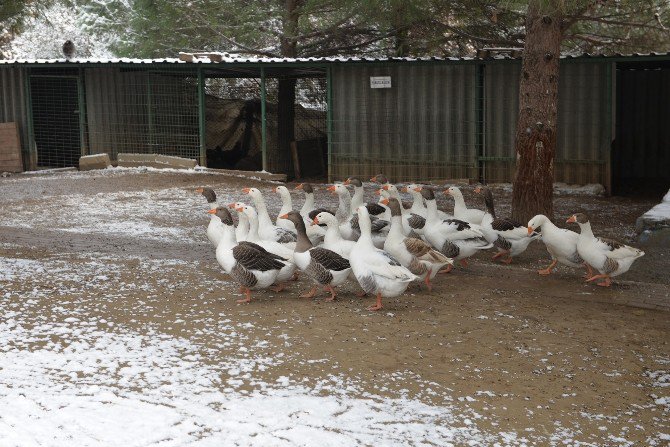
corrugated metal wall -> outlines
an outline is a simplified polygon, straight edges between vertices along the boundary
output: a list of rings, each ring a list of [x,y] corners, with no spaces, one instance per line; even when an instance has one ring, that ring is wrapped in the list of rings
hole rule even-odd
[[[367,176],[382,171],[396,181],[466,178],[477,179],[480,175],[477,165],[480,160],[484,181],[491,183],[512,182],[515,166],[514,136],[517,122],[520,62],[486,64],[483,70],[483,123],[478,123],[477,64],[447,65],[443,64],[372,66],[345,65],[333,67],[333,123],[331,171],[334,180],[351,175]],[[555,166],[555,181],[571,183],[605,183],[605,169],[611,134],[607,64],[588,62],[565,62],[561,66],[559,93],[558,139]],[[392,89],[370,89],[369,76],[392,76]],[[476,143],[481,136],[481,154]],[[483,135],[476,134],[481,127]]]
[[[0,122],[17,122],[18,124],[24,160],[24,167],[30,167],[30,156],[28,152],[28,126],[26,104],[25,78],[26,74],[25,69],[21,67],[0,66]]]
[[[333,105],[333,123],[331,163],[331,176],[335,179],[342,179],[353,175],[367,178],[382,171],[394,181],[405,181],[417,179],[463,178],[476,176],[477,168],[476,130],[477,124],[475,77],[476,69],[475,65],[446,65],[395,64],[384,66],[339,65],[332,68]],[[370,76],[391,76],[392,89],[370,89]]]

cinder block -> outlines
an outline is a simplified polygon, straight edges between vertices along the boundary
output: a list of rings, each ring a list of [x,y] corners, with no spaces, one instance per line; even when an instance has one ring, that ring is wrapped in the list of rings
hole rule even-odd
[[[79,164],[79,171],[85,171],[97,169],[105,169],[111,167],[111,163],[109,155],[105,153],[100,153],[102,154],[97,154],[85,156],[80,157]]]

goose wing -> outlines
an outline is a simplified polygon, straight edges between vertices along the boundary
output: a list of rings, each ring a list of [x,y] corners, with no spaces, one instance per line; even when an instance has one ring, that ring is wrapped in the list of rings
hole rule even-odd
[[[350,268],[350,264],[349,261],[334,251],[321,247],[317,247],[310,250],[310,255],[313,260],[329,270],[336,271],[341,271]]]
[[[443,254],[436,250],[429,244],[421,239],[413,238],[405,238],[403,242],[408,252],[417,258],[421,260],[432,262],[448,262],[451,260]]]
[[[274,270],[278,270],[285,266],[285,264],[282,260],[283,258],[277,256],[269,253],[256,244],[246,242],[237,245],[232,250],[234,259],[242,266],[249,270],[265,271]]]
[[[277,235],[277,242],[282,243],[296,242],[297,240],[297,234],[289,230],[283,229],[285,228],[276,227],[275,231]]]
[[[413,229],[420,229],[424,228],[426,221],[425,217],[419,215],[411,212],[411,216],[407,219],[409,226]]]
[[[622,259],[630,257],[639,257],[645,253],[640,250],[626,245],[612,239],[597,237],[598,248],[606,252],[607,256],[613,259]]]

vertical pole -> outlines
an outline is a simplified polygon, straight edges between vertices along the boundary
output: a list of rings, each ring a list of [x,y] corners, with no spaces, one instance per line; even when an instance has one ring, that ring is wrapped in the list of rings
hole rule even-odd
[[[327,94],[327,157],[328,183],[331,183],[333,178],[332,171],[332,159],[333,127],[333,105],[332,101],[333,97],[332,90],[332,67],[328,66],[326,70]]]
[[[266,111],[266,87],[265,70],[262,65],[260,68],[261,83],[260,87],[261,91],[261,138],[262,166],[262,170],[266,172],[268,171],[267,160],[267,134]]]
[[[607,192],[610,196],[612,193],[612,162],[611,157],[612,149],[612,145],[615,140],[616,134],[616,62],[607,64],[606,80],[607,96],[607,124],[608,124],[606,141],[608,146],[604,148],[604,152],[605,169],[603,182]]]
[[[146,78],[145,82],[146,84],[147,106],[147,116],[148,126],[149,142],[148,140],[149,153],[152,153],[154,149],[154,121],[152,103],[151,73],[147,71],[145,74]]]
[[[24,83],[26,103],[26,114],[28,137],[28,146],[25,155],[27,156],[24,160],[24,166],[26,170],[36,170],[38,161],[37,158],[37,150],[35,141],[34,130],[33,109],[31,89],[30,78],[31,71],[30,68],[26,68],[24,74]]]
[[[485,93],[484,88],[485,64],[477,64],[476,69],[475,104],[476,112],[476,133],[475,144],[477,153],[476,158],[476,165],[478,181],[483,183],[486,181],[485,176],[485,169],[484,138],[484,121]]]
[[[79,122],[81,154],[83,156],[88,155],[87,151],[86,140],[86,105],[85,101],[84,80],[84,69],[80,67],[77,80],[78,98]]]
[[[198,104],[198,115],[199,137],[199,165],[206,168],[206,120],[205,97],[205,79],[204,79],[202,67],[198,66],[197,72]]]

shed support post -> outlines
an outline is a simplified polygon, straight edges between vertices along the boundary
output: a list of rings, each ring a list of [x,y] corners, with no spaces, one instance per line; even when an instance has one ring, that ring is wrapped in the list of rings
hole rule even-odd
[[[148,135],[149,138],[148,143],[148,153],[153,153],[154,149],[154,121],[152,103],[152,96],[151,73],[149,72],[145,72],[146,77],[145,82],[146,86],[147,104],[147,111]]]
[[[265,70],[263,66],[260,67],[261,112],[261,142],[262,164],[262,170],[268,173],[267,158],[267,133],[266,110],[266,87]]]
[[[607,141],[607,147],[603,148],[605,152],[604,154],[604,177],[603,181],[607,195],[612,195],[612,148],[613,143],[616,144],[615,140],[616,136],[616,63],[612,62],[607,65],[607,114],[608,118]]]
[[[332,89],[332,67],[328,66],[326,71],[327,77],[326,76],[327,85],[326,87],[327,93],[327,159],[328,183],[331,183],[333,178],[332,171],[332,154],[333,132],[333,106],[332,102],[333,98]]]
[[[24,84],[26,100],[27,127],[28,133],[27,151],[24,152],[24,165],[26,170],[33,170],[37,169],[37,150],[35,140],[34,132],[33,109],[30,78],[31,72],[30,68],[26,68],[24,76]]]
[[[206,119],[205,96],[205,81],[202,68],[200,65],[197,69],[197,77],[198,111],[199,145],[199,165],[205,168],[207,164],[206,155]]]
[[[84,76],[85,72],[83,68],[79,68],[79,74],[77,78],[78,103],[79,121],[81,156],[89,155],[88,152],[86,142],[86,112]]]
[[[485,173],[486,169],[486,165],[484,149],[484,132],[485,128],[484,124],[485,114],[485,88],[484,84],[485,76],[485,64],[478,64],[476,67],[475,104],[476,112],[476,135],[475,144],[477,153],[476,158],[476,173],[479,182],[484,183],[486,182]]]

